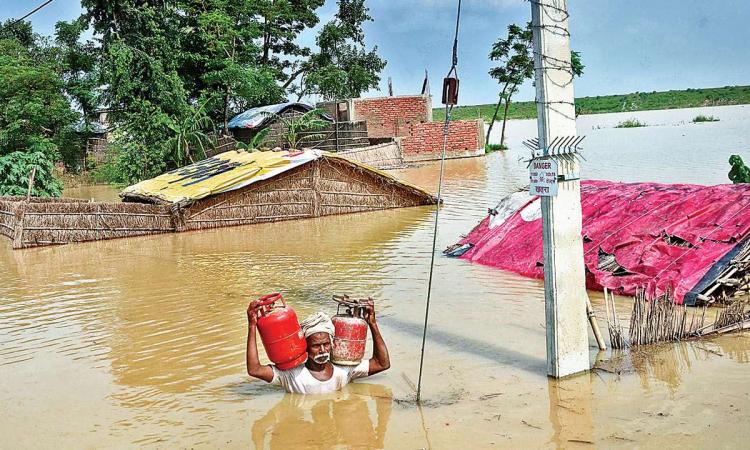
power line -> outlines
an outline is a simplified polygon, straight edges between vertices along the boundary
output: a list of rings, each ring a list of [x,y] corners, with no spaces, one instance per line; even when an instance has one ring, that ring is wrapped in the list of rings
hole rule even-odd
[[[38,6],[34,9],[22,17],[12,22],[12,26],[20,22],[29,17],[49,4],[55,0],[47,0],[42,4]]]
[[[428,326],[429,310],[431,297],[434,268],[440,209],[442,201],[442,194],[445,162],[449,136],[450,132],[451,114],[459,93],[455,92],[455,98],[451,98],[451,94],[446,92],[444,87],[445,118],[444,127],[444,141],[441,158],[437,197],[435,211],[435,219],[433,231],[432,249],[428,282],[424,324],[419,369],[419,373],[416,396],[416,400],[417,404],[421,404],[421,394],[423,367]],[[456,20],[456,28],[452,54],[452,65],[445,80],[447,81],[452,75],[457,83],[458,47],[459,32],[461,20],[461,10],[462,0],[458,0],[458,6]]]

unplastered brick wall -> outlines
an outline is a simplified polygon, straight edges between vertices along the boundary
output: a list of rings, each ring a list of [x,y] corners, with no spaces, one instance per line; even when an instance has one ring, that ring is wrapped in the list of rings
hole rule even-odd
[[[402,139],[402,149],[405,159],[435,159],[441,156],[444,139],[444,122],[439,122],[416,123],[410,126],[408,136]],[[482,120],[451,121],[447,150],[447,157],[474,156],[484,151],[484,126]]]
[[[370,138],[377,138],[407,136],[412,125],[432,121],[432,102],[430,96],[422,95],[415,96],[400,96],[376,98],[362,98],[353,100],[353,108],[351,120],[366,121]]]

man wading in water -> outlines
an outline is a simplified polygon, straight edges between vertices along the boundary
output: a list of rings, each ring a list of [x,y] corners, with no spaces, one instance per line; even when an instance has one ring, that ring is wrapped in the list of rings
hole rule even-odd
[[[373,304],[366,306],[364,319],[368,323],[373,340],[373,358],[363,361],[357,366],[340,366],[329,362],[334,332],[334,326],[329,316],[320,312],[311,316],[300,324],[306,338],[308,358],[306,364],[287,370],[279,370],[273,365],[261,365],[258,356],[256,335],[258,315],[258,302],[253,300],[248,307],[247,313],[249,326],[246,355],[247,372],[251,376],[273,384],[282,386],[288,393],[311,394],[322,394],[339,390],[354,379],[366,377],[387,370],[390,366],[388,351],[378,328]]]

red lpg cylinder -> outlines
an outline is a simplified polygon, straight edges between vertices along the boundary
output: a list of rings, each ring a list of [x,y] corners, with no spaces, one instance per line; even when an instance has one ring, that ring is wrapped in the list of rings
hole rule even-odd
[[[269,359],[281,370],[287,370],[305,363],[307,359],[306,342],[295,312],[291,307],[287,306],[281,294],[273,293],[260,298],[260,314],[257,325],[261,339]],[[282,302],[282,306],[274,305],[278,301]]]
[[[339,304],[337,315],[332,318],[335,331],[332,349],[331,361],[336,365],[356,366],[361,362],[364,356],[368,327],[366,321],[362,318],[364,309],[357,300],[351,300],[345,296],[334,296],[334,300],[340,303]],[[345,313],[340,313],[341,305],[346,307]]]

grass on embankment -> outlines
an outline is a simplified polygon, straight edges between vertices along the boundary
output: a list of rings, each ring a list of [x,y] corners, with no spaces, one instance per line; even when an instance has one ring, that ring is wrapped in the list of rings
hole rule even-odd
[[[750,86],[729,86],[720,88],[690,89],[679,91],[672,91],[644,93],[637,92],[625,95],[614,95],[576,98],[576,110],[578,114],[592,114],[626,112],[716,106],[746,104],[750,104]],[[495,104],[455,107],[452,116],[453,120],[468,120],[481,118],[487,122],[491,121],[494,111]],[[510,104],[508,119],[531,119],[536,118],[536,106],[534,102],[519,102]],[[441,121],[445,118],[444,109],[435,107],[432,120]]]

